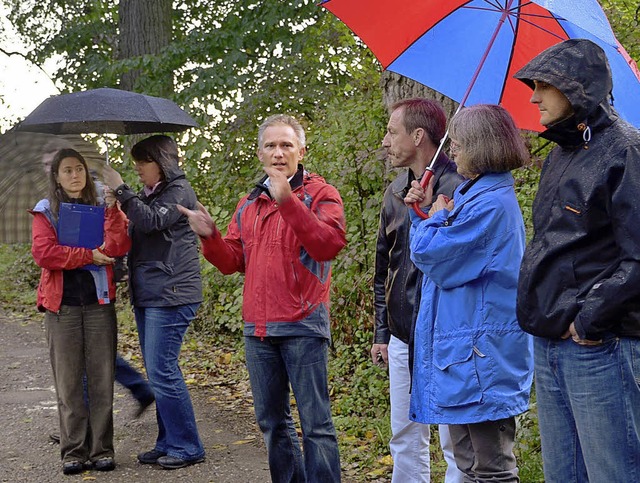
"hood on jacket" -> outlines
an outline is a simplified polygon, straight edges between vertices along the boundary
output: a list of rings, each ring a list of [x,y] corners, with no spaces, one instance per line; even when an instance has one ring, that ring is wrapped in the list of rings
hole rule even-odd
[[[166,156],[164,156],[156,161],[164,174],[166,182],[170,182],[178,178],[186,176],[178,165],[177,161],[175,161]]]
[[[514,77],[534,89],[534,80],[550,84],[564,94],[570,102],[574,111],[574,126],[585,121],[610,95],[613,87],[611,70],[603,49],[588,39],[570,39],[550,47],[539,54],[516,73]]]

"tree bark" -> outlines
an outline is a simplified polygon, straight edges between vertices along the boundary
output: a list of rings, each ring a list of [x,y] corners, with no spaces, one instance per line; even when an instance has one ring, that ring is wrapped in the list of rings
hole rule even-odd
[[[120,0],[118,9],[119,13],[119,36],[118,55],[119,59],[128,59],[148,55],[159,55],[169,44],[172,37],[172,0]],[[133,91],[140,73],[138,69],[132,69],[121,76],[121,89]],[[159,96],[170,97],[173,91],[173,78],[169,77],[160,88]]]
[[[395,102],[402,99],[417,97],[422,97],[439,101],[442,105],[444,109],[448,119],[450,119],[456,111],[458,103],[436,91],[417,82],[411,79],[389,71],[383,71],[381,78],[381,83],[383,90],[383,100],[384,104],[387,109]]]

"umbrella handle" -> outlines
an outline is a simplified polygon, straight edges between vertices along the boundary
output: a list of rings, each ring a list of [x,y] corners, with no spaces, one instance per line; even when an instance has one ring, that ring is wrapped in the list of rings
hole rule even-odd
[[[425,172],[421,179],[420,184],[423,189],[427,187],[431,178],[433,177],[434,173],[433,169],[430,166],[425,169]],[[412,207],[417,216],[424,220],[429,218],[429,215],[423,211],[419,205],[419,202],[413,202]]]

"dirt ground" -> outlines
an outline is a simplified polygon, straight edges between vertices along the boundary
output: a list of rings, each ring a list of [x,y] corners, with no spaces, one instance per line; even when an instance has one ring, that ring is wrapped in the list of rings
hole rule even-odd
[[[211,482],[258,483],[270,481],[266,453],[259,431],[250,412],[225,409],[225,401],[216,397],[213,390],[195,387],[191,389],[199,430],[207,452],[205,463],[178,470],[164,470],[154,465],[140,465],[136,458],[136,453],[153,448],[156,434],[155,409],[147,410],[139,420],[134,418],[136,403],[123,387],[115,385],[115,447],[117,468],[112,472],[87,471],[80,475],[64,476],[61,471],[59,446],[50,442],[48,435],[57,430],[58,424],[55,397],[42,320],[6,314],[0,311],[0,417],[2,440],[0,447],[0,483],[38,483],[75,481],[162,483],[188,481],[192,483]]]

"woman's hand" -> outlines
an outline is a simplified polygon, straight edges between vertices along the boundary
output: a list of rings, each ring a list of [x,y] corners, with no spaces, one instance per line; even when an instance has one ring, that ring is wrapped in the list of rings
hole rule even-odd
[[[107,265],[115,263],[115,259],[108,256],[102,252],[105,246],[104,242],[101,246],[92,250],[93,260],[93,265]]]
[[[432,205],[429,212],[430,218],[435,213],[443,209],[447,209],[448,211],[452,211],[454,207],[454,201],[448,198],[447,196],[440,194]]]
[[[104,183],[112,189],[116,189],[119,186],[123,184],[123,180],[120,174],[110,166],[104,166],[103,171],[103,179]]]
[[[103,193],[104,201],[107,207],[112,207],[116,204],[117,200],[114,194],[112,189],[105,185],[104,188]]]

